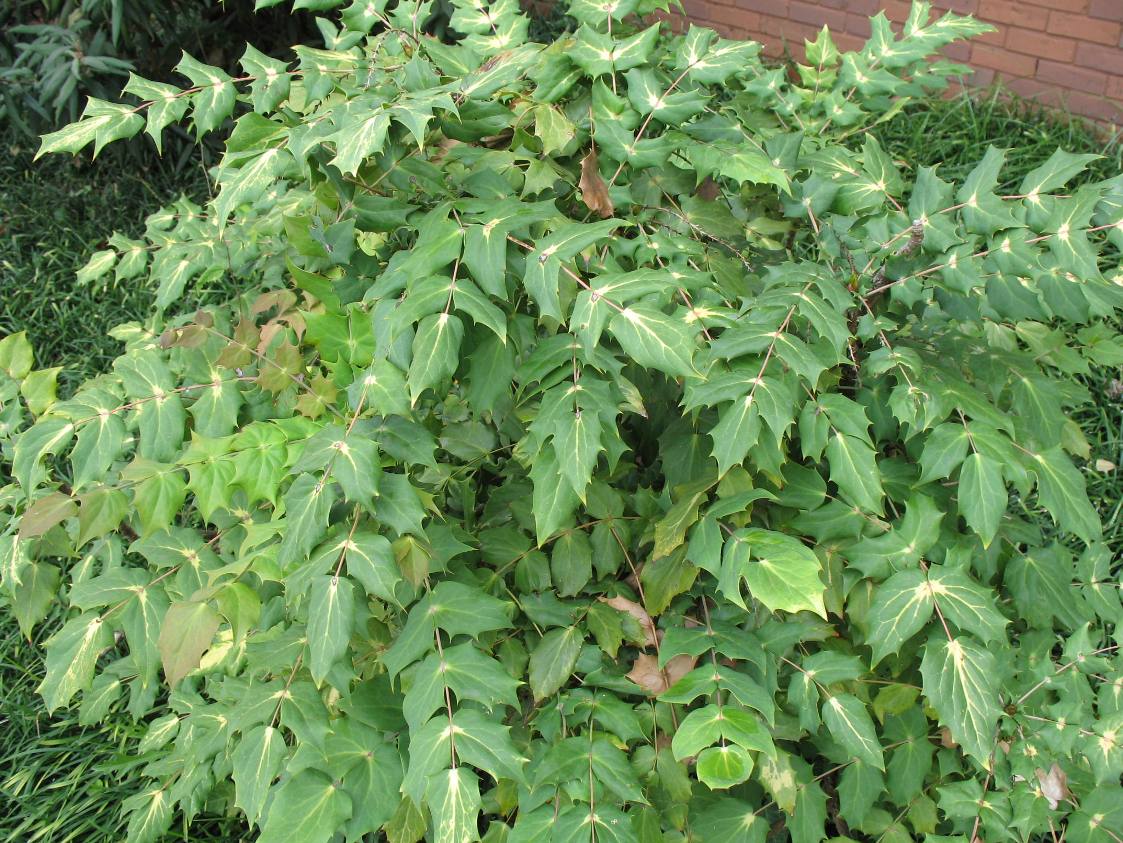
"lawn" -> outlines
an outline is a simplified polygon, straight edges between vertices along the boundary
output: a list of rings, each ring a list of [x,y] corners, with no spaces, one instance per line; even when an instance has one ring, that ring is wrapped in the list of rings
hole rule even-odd
[[[119,345],[104,332],[114,324],[146,317],[152,290],[132,282],[96,287],[75,285],[74,273],[115,227],[134,234],[147,214],[180,192],[205,201],[209,188],[201,168],[140,165],[126,150],[110,150],[97,162],[58,156],[33,164],[26,140],[8,138],[0,168],[0,206],[7,210],[0,228],[0,335],[26,329],[44,365],[64,366],[63,390],[100,369],[116,356]],[[27,645],[6,613],[0,628],[0,795],[0,840],[101,843],[122,837],[118,803],[134,791],[132,775],[142,762],[131,755],[139,729],[122,717],[103,727],[84,726],[77,711],[47,716],[33,693],[42,669],[37,640]],[[894,159],[941,161],[944,178],[961,178],[992,144],[1016,149],[1004,174],[1013,184],[1058,148],[1105,155],[1086,174],[1090,180],[1119,173],[1123,150],[1079,121],[1048,116],[1032,108],[988,95],[958,98],[910,108],[878,131]],[[1090,464],[1100,468],[1087,477],[1090,492],[1104,519],[1106,537],[1116,555],[1123,551],[1123,472],[1113,468],[1123,462],[1123,405],[1118,394],[1118,370],[1099,370],[1086,381],[1096,401],[1078,416],[1092,450]],[[237,822],[208,820],[193,824],[189,840],[239,840]],[[196,300],[221,296],[222,290],[196,291]],[[189,839],[182,827],[174,839]]]

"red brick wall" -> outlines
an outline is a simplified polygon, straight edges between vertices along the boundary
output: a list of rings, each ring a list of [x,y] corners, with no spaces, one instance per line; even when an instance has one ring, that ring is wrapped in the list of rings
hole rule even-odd
[[[969,13],[996,26],[998,31],[949,48],[948,57],[971,65],[976,70],[971,82],[985,86],[998,78],[1012,91],[1050,105],[1059,105],[1098,120],[1123,123],[1123,0],[933,0],[935,9]],[[749,38],[763,43],[766,54],[777,56],[787,49],[799,56],[804,39],[813,39],[823,24],[829,26],[840,48],[855,49],[869,36],[869,17],[881,9],[896,23],[905,21],[910,4],[905,0],[683,0],[688,17],[732,37]]]

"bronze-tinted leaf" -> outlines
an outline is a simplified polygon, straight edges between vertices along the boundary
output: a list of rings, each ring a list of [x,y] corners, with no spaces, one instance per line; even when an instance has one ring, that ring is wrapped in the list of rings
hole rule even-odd
[[[598,157],[594,146],[581,161],[581,174],[579,182],[582,200],[589,209],[606,219],[614,215],[615,209],[608,192],[608,186],[599,173]]]

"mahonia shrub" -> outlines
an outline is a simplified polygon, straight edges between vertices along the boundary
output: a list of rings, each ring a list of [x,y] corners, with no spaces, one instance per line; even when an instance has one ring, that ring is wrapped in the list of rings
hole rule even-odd
[[[61,399],[21,334],[0,344],[3,442],[9,480],[0,492],[2,587],[24,630],[61,611],[66,621],[47,643],[42,693],[49,709],[76,704],[86,722],[122,708],[148,725],[137,751],[146,783],[128,803],[131,841],[153,841],[179,816],[240,811],[264,843],[348,841],[610,841],[1031,840],[1117,843],[1123,833],[1123,676],[1113,635],[1123,612],[1114,563],[1078,465],[1090,448],[1066,413],[1089,398],[1073,376],[1123,357],[1111,319],[1122,303],[1123,179],[1070,188],[1089,158],[1060,152],[1016,186],[1002,181],[1003,152],[992,148],[960,185],[941,180],[938,167],[892,160],[867,130],[961,71],[929,57],[986,27],[917,2],[901,32],[879,14],[865,48],[841,55],[825,30],[792,69],[762,64],[757,43],[722,40],[703,28],[669,34],[649,0],[574,1],[577,31],[550,45],[530,43],[515,0],[458,0],[445,42],[423,32],[428,4],[322,1],[324,47],[298,46],[292,63],[247,48],[238,78],[184,56],[185,88],[132,78],[137,105],[91,101],[81,121],[44,138],[43,151],[74,151],[188,120],[200,135],[233,120],[210,203],[183,202],[150,216],[143,239],[113,238],[80,275],[156,286],[151,321],[114,329],[126,350],[111,369]],[[225,275],[245,291],[228,305],[175,315],[184,288]]]

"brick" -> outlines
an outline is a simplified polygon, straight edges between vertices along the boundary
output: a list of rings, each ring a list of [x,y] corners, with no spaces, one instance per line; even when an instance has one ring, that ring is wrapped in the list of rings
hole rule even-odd
[[[758,12],[763,14],[767,17],[771,17],[782,18],[787,16],[787,0],[735,0],[734,4],[736,7]]]
[[[962,41],[948,45],[942,52],[943,56],[952,61],[963,63],[968,63],[970,60],[972,45],[969,41]]]
[[[1118,0],[1091,0],[1091,4],[1088,12],[1091,17],[1110,21],[1123,22],[1123,3]]]
[[[1116,103],[1101,96],[1069,91],[1059,92],[1058,99],[1060,106],[1069,112],[1101,121],[1118,123],[1123,114],[1123,109]]]
[[[833,33],[832,37],[839,50],[844,52],[857,51],[863,47],[866,39],[857,35],[844,32],[842,33]]]
[[[780,34],[787,48],[798,58],[803,58],[803,40],[814,40],[818,35],[819,27],[790,21],[783,21]]]
[[[712,5],[710,10],[708,19],[727,28],[733,27],[742,31],[756,28],[760,23],[760,14],[733,7]]]
[[[1089,6],[1090,0],[1020,0],[1024,3],[1049,9],[1077,13],[1081,13],[1086,12]]]
[[[1047,9],[1027,6],[1024,2],[1013,2],[1013,0],[981,0],[978,13],[980,18],[992,23],[1014,25],[1028,29],[1044,30],[1047,26],[1049,14]]]
[[[789,0],[789,10],[788,15],[791,20],[813,26],[818,29],[825,25],[832,29],[843,29],[846,24],[847,13],[836,9],[824,8],[821,4],[809,2],[805,0]]]
[[[686,15],[694,21],[706,21],[710,20],[709,11],[712,7],[710,3],[705,0],[683,0],[683,4]]]
[[[885,0],[881,4],[881,8],[889,19],[898,23],[902,23],[907,20],[911,7],[911,3],[906,0]]]
[[[994,82],[997,75],[995,71],[987,68],[975,68],[969,78],[969,84],[973,87],[983,88],[991,86]]]
[[[871,16],[877,13],[881,7],[879,0],[820,0],[821,5],[830,8],[863,15]]]
[[[1010,80],[1005,83],[1005,88],[1019,96],[1029,99],[1036,99],[1044,94],[1056,91],[1053,87],[1038,80],[1022,78]]]
[[[1036,78],[1041,81],[1054,84],[1060,87],[1095,94],[1102,94],[1106,91],[1107,74],[1101,71],[1076,66],[1064,63],[1042,59],[1037,62]]]
[[[985,44],[976,43],[972,52],[972,63],[980,67],[992,69],[1003,75],[1026,77],[1032,77],[1037,69],[1037,60],[1032,57],[1014,53],[1004,49],[991,47]]]
[[[1013,27],[1008,27],[1005,44],[1006,48],[1020,53],[1063,62],[1072,62],[1076,56],[1077,42],[1071,39],[1059,37],[1045,33]]]
[[[975,43],[987,44],[996,47],[1000,47],[1004,46],[1006,41],[1008,28],[1004,26],[998,26],[994,31],[986,33],[971,40]]]
[[[871,26],[869,17],[861,15],[851,14],[847,16],[846,27],[846,32],[855,37],[861,40],[863,47],[871,32]]]
[[[1107,96],[1113,99],[1123,101],[1123,77],[1109,77],[1106,93]]]
[[[950,11],[960,14],[977,14],[980,6],[980,0],[934,0],[933,6],[936,10],[945,11]]]
[[[1106,47],[1094,44],[1082,43],[1077,47],[1076,62],[1080,66],[1098,70],[1118,76],[1123,76],[1123,49],[1116,47]]]
[[[1050,12],[1047,30],[1050,34],[1074,38],[1080,40],[1109,45],[1117,45],[1123,28],[1122,24],[1101,20],[1093,19],[1084,15],[1074,14],[1058,11]]]

